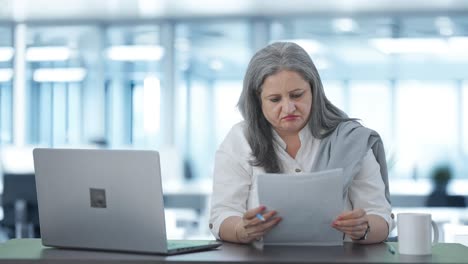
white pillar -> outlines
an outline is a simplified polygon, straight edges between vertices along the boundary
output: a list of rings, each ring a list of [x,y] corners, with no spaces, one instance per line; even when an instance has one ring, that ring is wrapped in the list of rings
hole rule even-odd
[[[15,50],[14,65],[14,74],[13,97],[13,143],[17,146],[23,146],[26,142],[26,111],[27,107],[26,100],[26,62],[25,58],[26,46],[26,24],[17,24],[15,28],[14,37],[14,46]]]
[[[175,97],[176,90],[175,71],[176,73],[175,64],[175,51],[174,47],[175,37],[175,25],[171,22],[161,23],[161,44],[165,50],[162,65],[162,74],[163,84],[161,87],[161,106],[160,131],[163,139],[161,143],[164,145],[174,146],[175,142],[175,117],[179,115]]]

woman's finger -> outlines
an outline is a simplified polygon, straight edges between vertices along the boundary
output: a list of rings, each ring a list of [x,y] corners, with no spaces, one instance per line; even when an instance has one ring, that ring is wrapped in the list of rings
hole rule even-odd
[[[252,220],[250,219],[256,218],[256,215],[263,212],[265,209],[266,211],[266,206],[262,206],[264,205],[251,209],[244,213],[243,218],[247,220]]]
[[[260,223],[257,225],[246,228],[247,232],[250,233],[265,232],[263,231],[277,224],[281,221],[281,218],[279,217],[276,218],[273,218],[265,222]]]
[[[345,220],[342,220],[334,221],[333,224],[342,227],[351,227],[365,224],[369,221],[366,218],[362,217],[361,218]]]
[[[256,217],[251,220],[246,220],[244,227],[247,228],[258,225],[264,223],[268,222],[277,212],[275,211],[271,211],[262,215],[264,217],[265,221],[261,220],[257,217]]]
[[[249,236],[249,237],[257,239],[262,237],[277,225],[281,220],[282,219],[277,218],[271,222],[273,222],[275,223],[271,225],[264,229],[257,232],[250,233]]]
[[[366,228],[367,230],[367,225],[358,225],[360,226],[348,227],[339,227],[335,228],[343,232],[365,232]]]
[[[337,217],[337,220],[342,220],[358,218],[362,217],[366,215],[366,213],[363,209],[359,208],[357,209],[353,209],[355,210],[345,212],[341,214]]]

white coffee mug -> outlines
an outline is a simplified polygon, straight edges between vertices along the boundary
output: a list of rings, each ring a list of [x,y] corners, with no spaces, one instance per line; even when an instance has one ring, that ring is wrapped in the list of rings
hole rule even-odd
[[[400,213],[397,215],[398,241],[398,249],[400,254],[415,255],[428,255],[432,254],[432,245],[438,241],[439,233],[437,226],[431,218],[431,214],[417,213]],[[430,240],[433,232],[433,240]]]

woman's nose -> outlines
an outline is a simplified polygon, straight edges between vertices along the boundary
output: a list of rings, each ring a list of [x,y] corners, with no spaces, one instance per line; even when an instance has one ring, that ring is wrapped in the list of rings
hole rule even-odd
[[[285,112],[288,113],[292,113],[296,110],[296,106],[295,106],[294,102],[287,100],[286,101],[283,107],[284,107]]]

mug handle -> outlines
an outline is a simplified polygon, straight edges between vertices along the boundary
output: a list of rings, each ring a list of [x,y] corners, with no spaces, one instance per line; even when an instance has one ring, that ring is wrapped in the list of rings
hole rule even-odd
[[[433,233],[434,235],[432,244],[438,243],[439,239],[439,231],[436,223],[432,220],[431,219],[431,224],[433,229]]]

